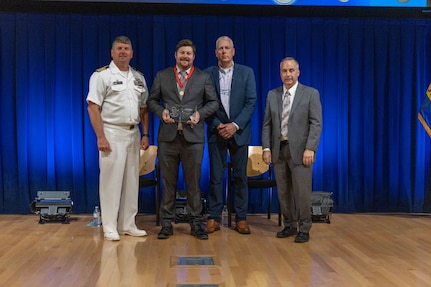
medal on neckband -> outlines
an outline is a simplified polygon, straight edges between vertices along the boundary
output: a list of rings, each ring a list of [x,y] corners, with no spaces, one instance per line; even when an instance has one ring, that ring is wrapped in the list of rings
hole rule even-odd
[[[179,92],[180,96],[183,96],[184,95],[184,91],[182,90]]]

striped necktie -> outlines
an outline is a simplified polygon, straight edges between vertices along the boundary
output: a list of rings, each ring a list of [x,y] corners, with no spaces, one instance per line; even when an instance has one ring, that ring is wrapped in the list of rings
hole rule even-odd
[[[282,111],[281,130],[281,136],[287,139],[288,129],[288,120],[291,107],[290,108],[290,103],[291,99],[289,91],[287,91],[283,94],[282,103]]]

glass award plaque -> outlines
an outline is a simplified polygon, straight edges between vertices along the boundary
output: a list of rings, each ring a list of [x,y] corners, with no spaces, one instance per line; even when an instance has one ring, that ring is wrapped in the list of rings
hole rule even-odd
[[[192,107],[189,107],[181,105],[173,105],[165,104],[165,108],[169,111],[170,117],[174,119],[177,122],[181,122],[185,123],[190,120],[192,120],[192,115],[196,112],[197,108],[196,106]]]

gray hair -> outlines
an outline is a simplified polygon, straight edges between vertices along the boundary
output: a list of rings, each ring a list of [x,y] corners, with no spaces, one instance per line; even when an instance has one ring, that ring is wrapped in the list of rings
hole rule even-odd
[[[299,64],[297,60],[295,58],[291,57],[285,57],[285,58],[281,60],[280,65],[280,69],[282,65],[282,64],[287,61],[294,61],[296,63],[298,71],[299,69]]]
[[[117,43],[121,43],[130,45],[130,46],[132,50],[132,46],[131,41],[127,36],[119,36],[115,38],[112,44],[112,48],[114,48],[114,45]]]
[[[233,48],[234,48],[234,44],[232,39],[230,37],[226,36],[223,36],[219,37],[216,41],[216,48],[217,48],[219,41],[224,40],[225,40],[229,41],[232,47]]]

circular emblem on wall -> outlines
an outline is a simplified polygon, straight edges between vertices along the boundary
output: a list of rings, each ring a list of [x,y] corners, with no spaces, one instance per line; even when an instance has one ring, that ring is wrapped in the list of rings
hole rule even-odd
[[[295,0],[275,0],[276,3],[284,5],[288,5],[292,4]]]

